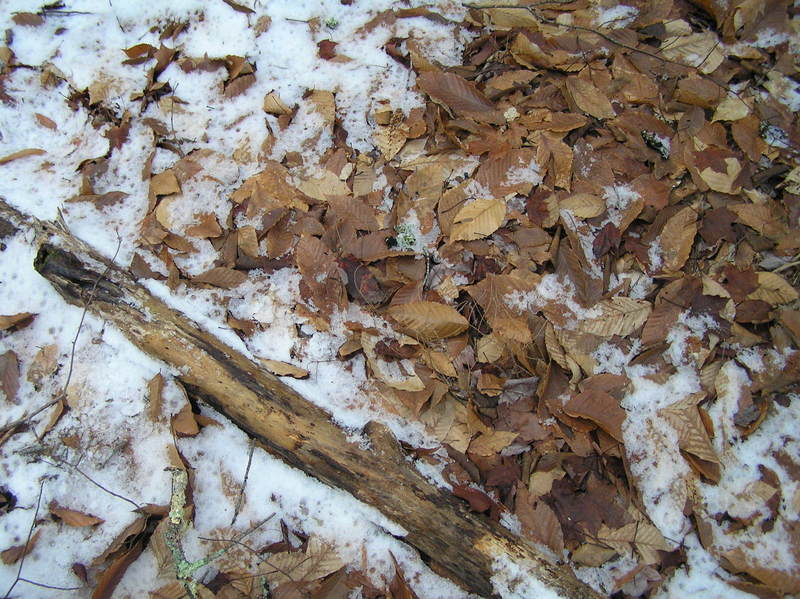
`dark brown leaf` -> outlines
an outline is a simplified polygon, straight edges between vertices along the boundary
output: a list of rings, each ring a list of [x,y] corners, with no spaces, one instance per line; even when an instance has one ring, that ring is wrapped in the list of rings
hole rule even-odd
[[[457,114],[483,122],[501,125],[504,121],[503,116],[474,84],[455,74],[429,71],[419,75],[417,81],[419,87],[434,100],[443,104]]]
[[[8,350],[4,354],[0,354],[0,388],[5,395],[5,401],[11,403],[16,402],[16,395],[19,388],[19,363],[16,353],[12,350]]]

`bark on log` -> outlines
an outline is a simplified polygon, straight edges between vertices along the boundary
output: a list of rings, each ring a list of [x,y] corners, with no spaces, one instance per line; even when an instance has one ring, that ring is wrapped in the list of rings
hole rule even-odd
[[[373,422],[366,429],[372,447],[366,451],[350,441],[325,411],[312,404],[265,370],[153,296],[127,272],[117,268],[60,227],[23,216],[0,199],[0,219],[20,229],[33,229],[41,246],[34,266],[68,302],[83,306],[86,296],[96,286],[89,310],[113,323],[137,346],[145,352],[180,369],[180,379],[190,393],[221,412],[261,443],[268,452],[326,484],[346,491],[363,502],[374,507],[408,531],[400,540],[415,548],[430,566],[462,587],[481,596],[492,596],[493,560],[507,558],[517,563],[553,590],[570,599],[598,598],[602,597],[576,578],[568,566],[554,563],[534,545],[480,515],[469,512],[465,503],[428,482],[411,464],[389,430]]]

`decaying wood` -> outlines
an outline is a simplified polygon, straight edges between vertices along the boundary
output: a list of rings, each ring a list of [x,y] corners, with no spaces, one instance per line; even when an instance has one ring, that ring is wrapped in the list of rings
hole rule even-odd
[[[401,540],[414,547],[433,569],[466,589],[483,596],[492,595],[493,560],[507,558],[523,566],[553,590],[570,599],[601,597],[577,579],[567,565],[552,563],[545,554],[530,543],[484,517],[470,512],[464,502],[435,487],[416,471],[388,429],[372,422],[364,430],[372,443],[369,449],[360,448],[331,420],[330,416],[234,349],[197,327],[194,323],[152,295],[128,273],[112,265],[60,227],[22,215],[0,200],[0,218],[16,228],[33,230],[41,246],[34,266],[69,302],[83,306],[83,298],[105,271],[88,309],[117,326],[135,345],[150,355],[176,367],[182,373],[180,379],[190,393],[220,411],[262,444],[268,452],[328,485],[342,489],[368,505],[373,506],[408,532]]]

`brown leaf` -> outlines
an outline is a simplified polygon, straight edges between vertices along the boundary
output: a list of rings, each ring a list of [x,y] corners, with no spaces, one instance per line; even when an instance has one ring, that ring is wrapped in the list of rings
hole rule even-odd
[[[626,412],[619,406],[619,402],[609,394],[599,390],[587,390],[575,396],[564,405],[564,412],[571,416],[588,419],[594,422],[619,442],[623,442],[622,431],[622,425],[626,418]]]
[[[417,79],[418,86],[434,100],[443,104],[457,114],[483,122],[499,125],[505,122],[503,116],[495,107],[477,88],[474,83],[452,73],[444,73],[428,71],[419,75]]]
[[[604,337],[609,337],[614,335],[623,336],[630,335],[647,321],[651,311],[651,306],[649,302],[620,296],[616,296],[607,300],[603,300],[594,307],[600,311],[600,315],[580,321],[578,326],[580,331]]]
[[[157,422],[162,419],[163,401],[163,394],[164,378],[159,372],[155,376],[148,381],[147,388],[148,409],[147,413],[152,422]]]
[[[34,357],[30,365],[26,376],[27,380],[35,385],[39,384],[47,377],[54,373],[58,365],[59,350],[57,344],[48,344],[41,348]]]
[[[39,124],[49,129],[53,130],[57,130],[57,123],[51,119],[39,113],[34,113],[35,118]]]
[[[468,321],[456,310],[450,306],[436,302],[422,301],[417,301],[390,307],[387,313],[394,320],[410,335],[421,340],[427,340],[438,339],[457,335],[465,331],[469,325]]]
[[[246,74],[236,78],[227,85],[226,86],[223,94],[225,98],[230,99],[239,96],[252,86],[256,82],[256,78],[254,74]]]
[[[277,376],[289,376],[298,379],[303,379],[309,377],[309,371],[286,362],[262,358],[259,358],[259,361],[268,371]]]
[[[506,206],[504,200],[486,199],[478,199],[463,207],[455,216],[451,230],[451,241],[463,240],[468,241],[487,237],[496,231],[504,221],[506,213]]]
[[[222,236],[222,230],[218,222],[215,214],[211,212],[200,214],[200,222],[187,228],[187,234],[194,237],[203,238],[214,238]]]
[[[19,388],[19,363],[16,353],[12,350],[8,350],[4,354],[0,354],[0,390],[2,390],[5,396],[5,402],[14,403],[16,399],[16,395]]]
[[[610,119],[615,117],[616,115],[607,97],[596,87],[592,83],[577,76],[571,76],[566,79],[566,89],[576,106],[582,111],[599,119]]]
[[[232,289],[243,283],[247,278],[246,272],[224,267],[216,267],[191,279],[195,283],[203,283],[226,289]]]
[[[690,254],[694,238],[697,231],[697,214],[692,208],[687,206],[667,220],[658,238],[662,255],[662,261],[661,270],[668,272],[679,272],[686,262]]]
[[[7,155],[0,158],[0,165],[3,165],[18,159],[36,155],[41,155],[46,154],[45,150],[33,148],[25,149]]]
[[[417,595],[405,580],[403,572],[392,554],[392,559],[395,569],[395,575],[389,586],[389,590],[393,599],[419,599]]]
[[[23,544],[12,546],[0,552],[0,559],[4,564],[9,565],[17,563],[22,557],[29,554],[34,548],[41,533],[41,529],[38,529],[31,537],[27,544],[27,547]]]
[[[153,176],[150,181],[150,190],[157,196],[169,195],[177,193],[180,193],[181,189],[177,177],[172,169],[169,169]]]
[[[172,429],[178,437],[193,437],[199,434],[200,430],[190,404],[187,402],[181,410],[172,417]]]
[[[477,512],[484,512],[490,509],[493,504],[492,499],[481,490],[462,484],[453,485],[453,494],[457,497],[464,499],[469,502],[471,510]]]
[[[515,512],[521,522],[523,534],[536,541],[546,545],[558,555],[562,555],[564,548],[564,538],[561,526],[555,513],[550,507],[529,492],[524,485],[519,485],[517,489]]]
[[[291,115],[292,111],[280,98],[274,91],[269,93],[264,96],[263,108],[264,112],[277,116]]]
[[[246,14],[255,14],[254,10],[242,4],[238,3],[233,0],[222,0],[229,6],[234,10],[241,13]]]
[[[75,510],[62,507],[53,499],[49,505],[49,512],[69,526],[77,527],[94,526],[103,523],[104,519]]]
[[[44,18],[39,14],[27,12],[18,12],[13,15],[12,19],[16,25],[31,27],[36,27],[42,25],[44,22]]]
[[[337,54],[335,49],[337,45],[337,43],[330,40],[323,40],[317,43],[318,49],[318,56],[325,60],[330,60],[334,58]]]
[[[31,323],[36,316],[37,315],[33,313],[24,312],[11,315],[0,315],[0,330],[6,330],[13,327],[20,329],[25,327]]]

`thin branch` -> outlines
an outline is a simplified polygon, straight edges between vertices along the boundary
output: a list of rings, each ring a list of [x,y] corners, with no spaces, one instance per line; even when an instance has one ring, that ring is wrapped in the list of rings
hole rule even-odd
[[[255,445],[254,438],[249,438],[249,448],[248,459],[245,473],[239,494],[235,508],[233,517],[231,521],[231,526],[233,526],[239,514],[243,501],[252,461]]]
[[[21,579],[21,574],[33,532],[35,528],[42,497],[44,484],[44,480],[41,481],[34,514],[28,533],[20,561],[17,574],[12,584],[4,596],[7,599],[10,595],[16,585]]]
[[[22,577],[23,578],[19,578],[19,581],[24,582],[39,587],[56,590],[69,591],[81,590],[85,587],[62,587],[49,585]]]
[[[57,463],[53,463],[43,459],[40,460],[54,467],[62,466],[66,466],[74,470],[103,491],[134,506],[135,509],[140,509],[141,505],[132,500],[105,487],[93,479],[76,465],[70,464],[70,463],[55,456],[51,455],[51,456]]]
[[[101,275],[96,279],[90,291],[88,300],[85,303],[76,332],[71,344],[71,350],[68,374],[61,393],[55,398],[35,410],[31,413],[23,416],[12,422],[0,427],[0,435],[16,428],[62,400],[65,396],[74,370],[74,362],[77,342],[85,320],[88,310],[94,299],[97,287],[107,274],[118,254],[121,247],[122,239],[117,232],[118,243],[114,254],[112,258]]]

